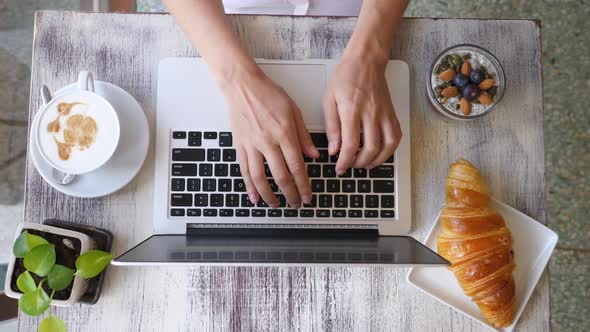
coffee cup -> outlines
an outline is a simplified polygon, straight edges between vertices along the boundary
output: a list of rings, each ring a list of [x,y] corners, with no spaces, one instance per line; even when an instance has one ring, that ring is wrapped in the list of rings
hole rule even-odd
[[[91,172],[101,167],[111,159],[118,145],[120,134],[120,125],[118,116],[112,105],[103,97],[95,93],[93,75],[87,71],[80,71],[76,88],[67,90],[54,96],[44,104],[35,117],[32,133],[35,137],[39,153],[45,161],[55,169],[64,173],[75,175],[79,175]]]

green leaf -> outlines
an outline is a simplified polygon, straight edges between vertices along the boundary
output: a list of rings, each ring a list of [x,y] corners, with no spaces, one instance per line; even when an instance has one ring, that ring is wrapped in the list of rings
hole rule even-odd
[[[75,271],[64,266],[56,264],[48,274],[48,286],[55,291],[59,291],[64,289],[68,287],[72,281]]]
[[[46,277],[53,267],[55,263],[56,259],[55,247],[51,244],[45,244],[33,248],[30,252],[25,255],[24,261],[24,265],[26,269],[42,277]]]
[[[39,326],[38,332],[66,332],[67,330],[64,321],[60,318],[56,316],[48,316],[42,321],[41,322]]]
[[[26,271],[19,275],[16,282],[18,288],[21,292],[25,293],[34,291],[37,287],[33,278],[29,272],[30,271]]]
[[[13,253],[17,258],[22,258],[35,247],[49,243],[45,239],[39,236],[33,234],[29,234],[27,231],[23,231],[16,240],[13,246]]]
[[[26,314],[32,316],[38,316],[42,314],[49,308],[50,303],[50,299],[40,286],[41,286],[41,282],[39,286],[33,291],[24,293],[19,300],[19,308]]]
[[[98,250],[91,250],[81,255],[80,255],[76,261],[76,266],[77,270],[76,274],[84,278],[91,278],[97,275],[102,272],[112,259],[112,255],[106,252]]]

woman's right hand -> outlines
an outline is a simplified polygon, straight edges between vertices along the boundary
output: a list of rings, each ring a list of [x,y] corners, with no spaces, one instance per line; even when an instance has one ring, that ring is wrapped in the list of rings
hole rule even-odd
[[[305,126],[300,110],[283,89],[270,80],[257,66],[255,70],[233,73],[230,79],[223,80],[220,85],[230,110],[230,121],[241,172],[251,202],[257,203],[260,195],[270,207],[277,208],[280,204],[268,182],[264,165],[266,159],[274,180],[291,207],[298,208],[302,203],[310,203],[312,199],[311,188],[303,158],[303,153],[311,158],[317,158],[319,153],[313,144],[309,133]]]

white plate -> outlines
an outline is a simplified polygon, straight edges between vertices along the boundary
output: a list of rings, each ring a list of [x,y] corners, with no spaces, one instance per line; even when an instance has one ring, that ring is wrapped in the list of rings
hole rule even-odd
[[[416,268],[410,269],[407,278],[408,282],[425,293],[450,306],[468,316],[480,322],[492,330],[507,332],[512,331],[542,274],[556,245],[558,238],[557,234],[542,224],[513,208],[494,199],[492,205],[503,217],[512,234],[516,266],[513,274],[516,285],[516,310],[513,324],[506,328],[498,329],[488,323],[477,306],[463,291],[453,273],[444,267]],[[441,229],[438,215],[432,227],[423,244],[437,252],[437,239]]]
[[[105,98],[112,104],[118,115],[121,129],[119,144],[112,158],[100,168],[90,173],[79,176],[71,183],[67,185],[61,185],[52,178],[52,168],[47,164],[39,153],[34,135],[31,135],[30,148],[32,160],[36,168],[45,181],[58,191],[71,196],[87,198],[106,196],[124,187],[135,177],[141,168],[147,155],[150,135],[148,123],[140,104],[128,92],[117,86],[107,82],[95,81],[95,92]],[[55,95],[64,93],[71,89],[77,89],[77,83],[66,86],[54,93]]]

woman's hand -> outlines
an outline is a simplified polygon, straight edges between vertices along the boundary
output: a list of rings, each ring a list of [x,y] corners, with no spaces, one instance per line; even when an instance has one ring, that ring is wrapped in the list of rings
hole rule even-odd
[[[372,168],[385,162],[393,153],[401,140],[402,134],[400,126],[394,110],[385,77],[385,67],[387,62],[375,61],[365,58],[350,56],[345,54],[334,72],[324,99],[324,109],[326,121],[327,136],[329,141],[329,155],[339,154],[336,168],[337,174],[343,174],[349,167],[360,168]],[[361,129],[362,131],[362,147],[361,144]]]
[[[241,71],[222,83],[221,87],[229,106],[232,130],[241,172],[251,201],[256,204],[260,195],[271,208],[277,208],[279,203],[269,184],[265,173],[264,160],[267,162],[275,182],[281,190],[290,206],[297,208],[303,203],[310,203],[312,198],[311,190],[306,167],[303,160],[303,153],[312,158],[317,158],[319,155],[304,124],[301,112],[284,90],[269,79],[260,69],[250,71]]]

